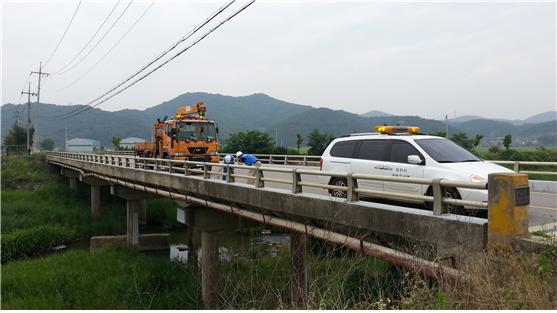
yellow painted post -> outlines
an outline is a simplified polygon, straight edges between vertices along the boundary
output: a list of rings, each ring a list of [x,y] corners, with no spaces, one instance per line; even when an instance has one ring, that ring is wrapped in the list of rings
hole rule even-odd
[[[530,196],[528,184],[528,176],[525,174],[513,173],[495,173],[488,176],[488,230],[487,247],[489,251],[502,250],[509,250],[514,239],[528,234],[528,208]]]

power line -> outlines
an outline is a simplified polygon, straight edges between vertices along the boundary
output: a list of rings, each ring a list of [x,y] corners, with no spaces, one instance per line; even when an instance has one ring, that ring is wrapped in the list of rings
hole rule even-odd
[[[74,85],[86,76],[114,50],[119,44],[131,31],[138,23],[147,13],[151,8],[154,5],[155,1],[152,1],[150,5],[147,8],[139,17],[111,48],[92,66],[83,74],[75,80],[73,81],[69,84],[57,90],[53,91],[54,93],[59,92],[68,88]]]
[[[220,14],[231,5],[235,2],[235,0],[231,0],[220,8],[208,18],[204,21],[195,27],[187,34],[181,38],[176,42],[156,57],[150,61],[139,70],[111,89],[99,97],[98,97],[84,105],[81,106],[69,112],[62,114],[56,117],[61,117],[72,114],[78,111],[82,110],[105,96],[109,94],[129,81],[138,75],[150,66],[162,58],[174,49],[181,43],[188,39],[194,34]]]
[[[103,100],[92,106],[88,104],[86,108],[80,112],[77,112],[72,115],[65,117],[61,119],[67,119],[85,112],[92,109],[109,100],[122,92],[126,90],[145,78],[188,50],[195,45],[201,41],[214,31],[227,22],[246,9],[256,1],[252,0],[234,13],[228,17],[212,28],[195,41],[161,64],[136,80],[127,86],[123,88],[107,98]]]
[[[52,58],[58,49],[60,45],[65,37],[75,17],[82,2],[82,0],[80,0],[68,24],[60,39],[57,44],[55,48],[52,52],[48,58],[45,63],[45,67]]]
[[[117,1],[117,2],[111,10],[104,20],[99,26],[92,36],[89,39],[86,43],[72,59],[53,74],[57,74],[62,71],[71,64],[72,64],[75,59],[83,52],[95,37],[108,20],[113,13],[120,2],[120,0]]]
[[[72,66],[67,69],[63,71],[58,73],[58,75],[61,75],[66,73],[74,68],[78,65],[93,52],[96,48],[104,39],[110,32],[114,27],[117,24],[133,2],[133,0],[128,3],[128,4],[117,18],[113,23],[96,43],[78,62],[73,64]]]

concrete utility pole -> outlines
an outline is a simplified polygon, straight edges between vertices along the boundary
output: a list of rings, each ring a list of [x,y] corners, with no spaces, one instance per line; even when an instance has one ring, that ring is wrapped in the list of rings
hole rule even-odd
[[[37,103],[41,102],[40,101],[40,95],[41,83],[42,75],[46,76],[47,78],[50,74],[51,73],[42,72],[42,62],[40,62],[39,70],[38,72],[32,71],[31,74],[37,74],[38,76],[37,94],[36,92],[37,99]]]
[[[37,99],[36,103],[38,104],[40,101],[40,100],[41,80],[43,75],[47,77],[51,74],[50,73],[42,72],[42,62],[40,62],[39,69],[39,71],[38,72],[32,71],[31,74],[37,74],[38,76],[38,82],[36,95]],[[38,134],[37,129],[35,129],[35,134]],[[38,125],[38,121],[36,121],[36,125]],[[37,137],[38,139],[38,136],[34,136]]]
[[[27,154],[30,155],[31,153],[30,135],[31,121],[31,116],[30,112],[31,108],[31,101],[30,97],[32,96],[36,96],[37,94],[36,93],[32,93],[30,89],[30,81],[28,87],[28,92],[22,91],[21,94],[25,94],[28,96],[27,107]]]
[[[448,115],[445,116],[446,128],[446,138],[449,138],[449,134],[448,123]]]

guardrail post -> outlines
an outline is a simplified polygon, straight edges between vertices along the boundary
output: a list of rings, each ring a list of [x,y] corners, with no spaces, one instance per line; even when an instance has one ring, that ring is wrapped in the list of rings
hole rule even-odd
[[[185,161],[184,164],[184,176],[186,176],[190,175],[189,169],[187,161]]]
[[[303,159],[303,166],[307,166],[307,156],[304,156]]]
[[[154,170],[157,171],[158,171],[159,167],[159,163],[158,159],[155,159],[154,162]]]
[[[448,213],[448,209],[447,205],[443,202],[443,197],[444,197],[446,193],[445,188],[441,186],[441,178],[434,178],[432,181],[433,208],[433,214],[435,215],[439,215]]]
[[[210,165],[206,164],[204,164],[203,167],[203,175],[204,179],[208,179],[210,178],[210,174],[208,173],[210,170]]]
[[[357,179],[356,179],[352,177],[352,173],[348,173],[350,174],[347,174],[347,201],[351,202],[355,201],[359,201],[359,193],[355,190],[358,188]]]
[[[512,247],[513,241],[519,237],[528,234],[528,208],[530,201],[530,192],[528,184],[528,176],[525,174],[513,173],[496,173],[488,175],[488,233],[487,244],[488,250],[495,251],[500,250],[507,251]]]
[[[285,155],[284,158],[284,165],[288,165],[288,155]]]
[[[255,187],[258,188],[263,188],[264,186],[264,180],[262,180],[263,176],[263,172],[258,166],[255,171]]]
[[[169,160],[169,172],[171,175],[173,168],[173,164],[171,160]]]
[[[299,183],[301,182],[301,174],[296,171],[298,170],[294,169],[292,171],[292,193],[296,194],[297,193],[301,193],[302,191],[302,187]]]
[[[130,167],[130,164],[129,159],[127,156],[125,159],[125,165],[126,167]]]
[[[271,164],[273,164],[272,155],[269,155],[269,159],[268,163]]]
[[[520,161],[514,161],[513,170],[518,173],[520,170]]]
[[[229,165],[227,165],[226,170],[227,170],[226,175],[226,182],[229,183],[233,183],[235,181],[233,176],[234,174],[234,167],[232,167]]]

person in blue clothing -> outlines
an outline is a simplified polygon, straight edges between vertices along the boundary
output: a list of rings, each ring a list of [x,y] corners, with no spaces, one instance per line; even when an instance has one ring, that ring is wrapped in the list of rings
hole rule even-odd
[[[261,162],[254,156],[249,154],[245,154],[240,151],[239,150],[236,154],[236,159],[238,163],[243,164],[255,167],[252,169],[250,169],[248,175],[254,177],[256,173],[257,169],[261,164]],[[255,181],[255,179],[248,179],[247,182],[249,184],[253,184]]]
[[[228,165],[232,165],[235,163],[235,159],[234,155],[230,154],[223,156],[223,163]],[[222,176],[222,180],[226,180],[227,173],[228,169],[228,167],[224,167],[223,170],[224,175]]]

